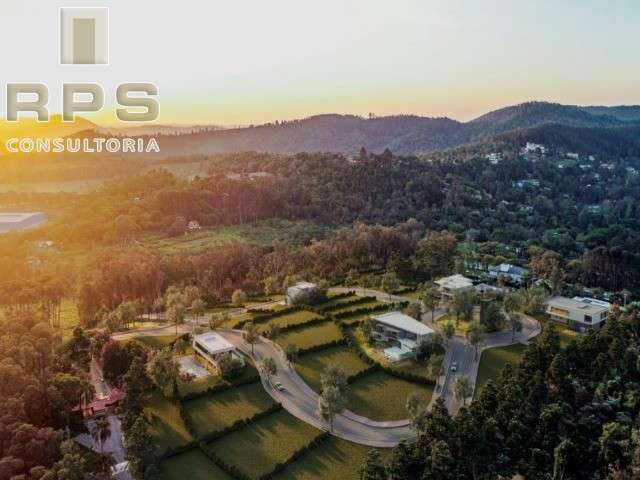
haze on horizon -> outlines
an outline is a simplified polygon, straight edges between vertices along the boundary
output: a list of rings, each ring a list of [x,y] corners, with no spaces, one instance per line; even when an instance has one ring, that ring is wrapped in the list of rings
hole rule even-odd
[[[57,22],[59,6],[87,6],[86,2],[75,0],[41,5],[21,0],[4,0],[2,31],[4,81],[40,81],[50,85],[50,111],[60,111],[62,82],[97,81],[104,84],[108,103],[113,101],[116,86],[122,81],[152,81],[161,89],[161,124],[247,124],[299,118],[322,113],[443,115],[465,121],[498,107],[534,100],[586,105],[640,104],[640,64],[634,61],[640,18],[640,3],[629,0],[569,0],[559,4],[550,0],[534,2],[498,0],[477,1],[407,0],[392,4],[383,0],[329,0],[318,2],[245,0],[236,2],[186,0],[179,2],[104,0],[99,5],[110,7],[110,66],[58,66]],[[85,115],[91,121],[113,124],[112,106],[102,115]],[[0,116],[4,116],[5,102],[0,103]]]

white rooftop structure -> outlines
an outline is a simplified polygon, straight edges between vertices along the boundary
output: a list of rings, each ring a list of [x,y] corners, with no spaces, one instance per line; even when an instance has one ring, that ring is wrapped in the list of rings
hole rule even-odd
[[[198,343],[206,349],[209,354],[216,354],[234,351],[235,349],[234,345],[220,335],[214,332],[209,332],[199,335],[194,336],[194,342]]]
[[[464,276],[459,274],[455,274],[447,277],[442,278],[434,282],[440,287],[441,294],[445,296],[451,296],[457,292],[460,291],[473,288],[473,284],[472,280]]]
[[[557,296],[549,299],[545,302],[546,306],[546,313],[554,320],[561,322],[575,325],[578,330],[583,331],[590,327],[599,328],[603,321],[607,319],[611,306],[609,302],[586,297],[574,297],[572,298]]]
[[[372,316],[373,320],[401,330],[415,334],[419,336],[428,335],[434,333],[434,330],[428,326],[407,315],[397,311]]]

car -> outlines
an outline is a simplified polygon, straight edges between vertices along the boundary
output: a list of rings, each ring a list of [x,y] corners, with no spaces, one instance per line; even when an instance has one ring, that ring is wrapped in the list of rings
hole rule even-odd
[[[278,391],[282,392],[286,390],[284,386],[279,382],[276,382],[274,386]]]
[[[457,372],[458,368],[458,363],[456,362],[452,362],[450,368],[452,372]]]

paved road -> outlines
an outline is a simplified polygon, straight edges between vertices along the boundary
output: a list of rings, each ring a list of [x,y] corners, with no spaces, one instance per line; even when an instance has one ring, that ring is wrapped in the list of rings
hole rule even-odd
[[[254,357],[260,370],[262,382],[265,389],[274,399],[282,404],[285,409],[298,418],[323,430],[328,430],[328,425],[316,415],[319,395],[309,387],[299,375],[292,369],[280,347],[267,339],[261,338],[259,342],[254,345]],[[345,411],[335,418],[333,434],[339,437],[357,443],[377,447],[392,447],[402,440],[414,438],[414,433],[411,429],[408,420],[393,422],[376,422],[349,411]],[[235,330],[225,330],[219,332],[239,349],[251,356],[251,347],[243,340],[241,331]],[[274,358],[277,366],[277,374],[269,382],[260,367],[266,357]],[[280,382],[286,389],[283,393],[275,389],[272,384]]]

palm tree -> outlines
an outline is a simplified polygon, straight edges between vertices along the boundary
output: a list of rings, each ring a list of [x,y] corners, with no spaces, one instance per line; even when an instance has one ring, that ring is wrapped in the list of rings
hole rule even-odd
[[[98,418],[95,422],[94,427],[91,433],[94,440],[99,443],[100,447],[100,453],[103,454],[103,445],[106,440],[111,436],[111,425],[107,418]]]

